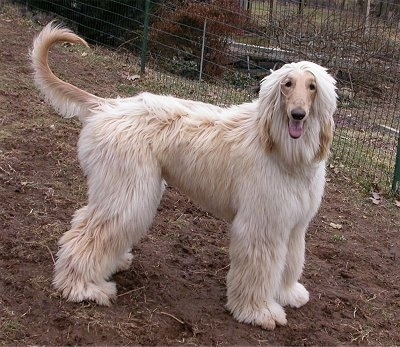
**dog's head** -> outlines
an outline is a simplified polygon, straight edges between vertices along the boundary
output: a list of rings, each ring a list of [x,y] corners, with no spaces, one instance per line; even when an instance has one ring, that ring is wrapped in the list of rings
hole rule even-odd
[[[334,124],[332,116],[336,109],[337,96],[334,78],[327,73],[326,69],[312,62],[302,61],[302,62],[287,64],[272,73],[261,81],[259,99],[259,113],[261,124],[261,135],[267,151],[271,151],[276,146],[284,146],[287,153],[296,148],[306,150],[317,160],[324,160],[328,156],[333,137]]]

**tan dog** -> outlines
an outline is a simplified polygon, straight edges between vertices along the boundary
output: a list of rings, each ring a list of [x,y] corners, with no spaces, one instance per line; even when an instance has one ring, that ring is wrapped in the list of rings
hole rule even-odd
[[[113,273],[129,267],[132,257],[130,250],[150,228],[163,192],[163,180],[180,189],[206,210],[231,222],[230,267],[227,279],[227,307],[238,321],[254,324],[269,329],[286,324],[285,305],[300,307],[309,300],[309,293],[299,281],[304,263],[305,235],[308,224],[319,208],[325,184],[325,165],[332,139],[334,126],[332,116],[336,108],[335,80],[322,67],[310,62],[289,63],[262,80],[258,99],[252,102],[225,108],[203,103],[147,93],[142,93],[130,98],[112,99],[100,98],[58,79],[48,67],[48,51],[55,44],[63,41],[86,44],[83,40],[68,30],[49,23],[35,40],[31,55],[37,85],[56,110],[66,117],[78,116],[83,125],[79,143],[79,159],[88,181],[88,204],[76,212],[70,229],[61,239],[55,270],[54,286],[70,301],[92,300],[107,306],[116,296],[116,284],[109,280]]]

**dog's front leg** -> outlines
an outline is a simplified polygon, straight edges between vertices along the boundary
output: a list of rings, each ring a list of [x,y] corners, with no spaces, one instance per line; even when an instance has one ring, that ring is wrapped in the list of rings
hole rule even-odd
[[[259,224],[254,220],[237,216],[234,221],[232,227],[230,250],[231,263],[227,278],[227,307],[237,321],[260,326],[265,329],[273,330],[277,324],[282,325],[287,324],[286,315],[283,308],[274,298],[280,284],[286,255],[286,237],[275,230],[266,229],[265,225]]]
[[[298,225],[291,232],[288,243],[288,250],[281,285],[277,295],[277,299],[280,304],[284,306],[289,306],[298,308],[306,304],[309,300],[309,294],[305,287],[297,281],[300,279],[302,273],[305,257],[305,236],[307,225]]]

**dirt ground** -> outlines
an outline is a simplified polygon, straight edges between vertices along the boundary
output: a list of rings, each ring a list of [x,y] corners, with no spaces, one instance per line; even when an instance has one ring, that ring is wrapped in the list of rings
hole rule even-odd
[[[325,200],[318,215],[310,226],[307,241],[306,264],[302,280],[311,293],[310,302],[301,309],[287,309],[288,325],[269,331],[236,322],[225,308],[225,280],[229,264],[228,254],[229,226],[199,209],[173,188],[168,188],[151,231],[134,250],[134,261],[130,270],[116,275],[119,296],[113,307],[100,307],[90,303],[69,303],[60,297],[51,285],[54,257],[57,251],[57,240],[68,227],[73,212],[85,203],[85,182],[76,159],[76,145],[79,129],[78,121],[61,119],[45,104],[32,84],[27,50],[40,27],[10,11],[0,10],[0,345],[317,345],[400,345],[400,210],[390,198],[382,198],[378,205],[373,204],[369,195],[346,177],[337,165],[330,169]],[[52,60],[60,75],[83,88],[103,96],[115,96],[123,78],[121,72],[114,68],[111,59],[96,60],[65,47],[53,50]]]

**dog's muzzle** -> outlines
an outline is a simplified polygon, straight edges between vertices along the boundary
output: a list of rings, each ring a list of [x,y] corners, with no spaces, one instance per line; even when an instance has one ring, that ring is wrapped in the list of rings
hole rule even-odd
[[[291,118],[290,118],[288,127],[289,131],[289,135],[294,139],[300,138],[302,135],[304,131],[304,119],[306,116],[306,111],[300,108],[297,108],[291,111]]]

